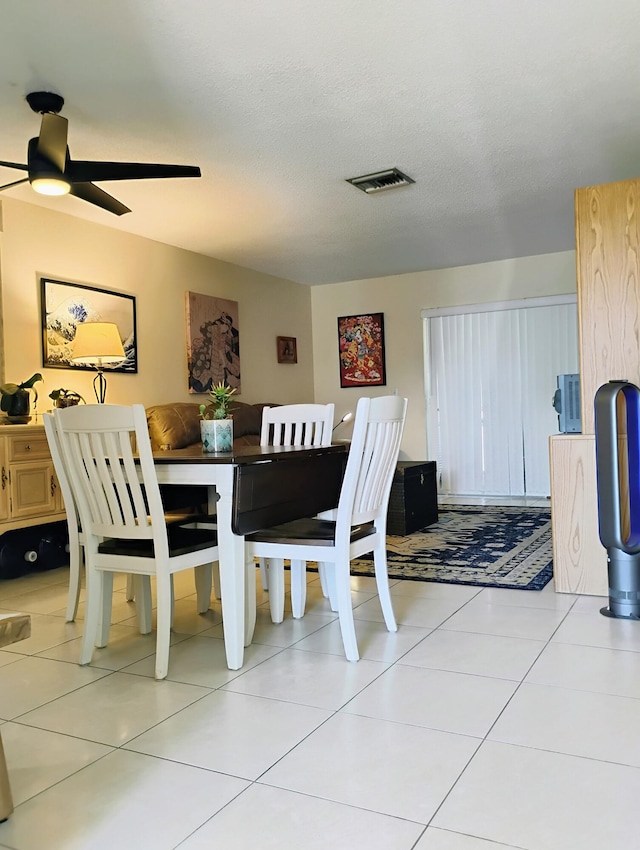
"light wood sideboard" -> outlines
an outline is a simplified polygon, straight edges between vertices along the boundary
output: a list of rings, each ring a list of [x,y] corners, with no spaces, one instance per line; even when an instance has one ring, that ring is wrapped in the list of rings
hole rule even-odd
[[[36,422],[23,425],[0,424],[0,534],[6,531],[65,519],[64,506],[43,426]]]

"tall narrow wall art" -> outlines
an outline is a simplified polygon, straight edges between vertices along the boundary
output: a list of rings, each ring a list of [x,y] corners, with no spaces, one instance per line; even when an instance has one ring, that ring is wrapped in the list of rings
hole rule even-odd
[[[340,386],[344,388],[351,387],[382,386],[386,385],[383,313],[375,313],[338,317],[338,325],[339,358],[340,372]]]
[[[192,292],[186,292],[187,363],[188,373],[188,390],[192,393],[203,393],[211,391],[213,386],[222,382],[240,392],[240,359],[238,309],[238,302]]]

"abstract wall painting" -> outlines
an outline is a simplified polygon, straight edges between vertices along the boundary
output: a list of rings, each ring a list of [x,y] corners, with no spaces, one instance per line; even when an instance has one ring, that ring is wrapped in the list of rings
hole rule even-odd
[[[219,383],[224,383],[240,392],[240,359],[238,309],[238,302],[187,291],[186,299],[188,389],[190,393],[203,393],[210,392],[213,386]]]
[[[338,317],[338,330],[340,373],[340,384],[342,388],[353,387],[386,386],[383,313],[368,314]]]

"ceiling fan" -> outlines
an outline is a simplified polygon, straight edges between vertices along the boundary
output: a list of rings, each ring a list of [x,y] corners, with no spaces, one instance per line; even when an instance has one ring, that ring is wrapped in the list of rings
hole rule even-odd
[[[68,121],[58,114],[65,101],[60,95],[48,92],[35,92],[27,95],[26,100],[33,111],[42,114],[40,135],[29,140],[26,165],[10,162],[0,161],[0,166],[27,171],[29,176],[0,187],[0,191],[29,181],[34,191],[47,195],[71,194],[116,215],[128,213],[130,209],[115,198],[94,185],[93,181],[125,180],[157,178],[201,177],[200,167],[191,166],[117,162],[103,162],[71,160],[67,143]]]

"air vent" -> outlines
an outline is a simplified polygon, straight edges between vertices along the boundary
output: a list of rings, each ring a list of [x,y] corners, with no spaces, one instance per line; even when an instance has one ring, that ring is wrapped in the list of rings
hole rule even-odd
[[[352,178],[346,180],[364,192],[370,194],[411,184],[415,182],[414,180],[400,171],[396,168],[392,168],[384,171]]]

